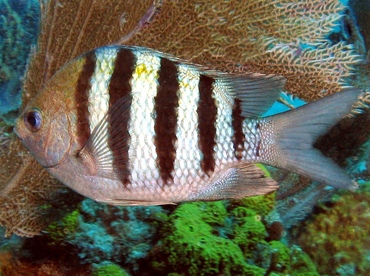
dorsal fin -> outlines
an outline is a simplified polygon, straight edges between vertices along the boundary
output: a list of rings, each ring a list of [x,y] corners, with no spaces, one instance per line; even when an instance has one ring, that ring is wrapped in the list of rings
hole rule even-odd
[[[213,72],[205,72],[216,79],[216,85],[219,85],[219,93],[227,93],[232,97],[241,101],[241,116],[245,117],[258,117],[264,114],[274,103],[278,98],[285,84],[286,80],[283,76],[275,75],[267,75],[255,73],[251,73],[239,75],[222,73],[211,71]]]

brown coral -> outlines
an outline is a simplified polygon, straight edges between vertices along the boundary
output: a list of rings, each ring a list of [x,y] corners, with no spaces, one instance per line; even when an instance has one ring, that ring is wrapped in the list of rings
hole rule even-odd
[[[88,276],[92,275],[91,266],[88,264],[81,265],[75,256],[69,252],[59,252],[47,252],[49,259],[42,262],[37,262],[20,256],[15,252],[0,252],[0,271],[1,275],[12,276],[23,276],[28,275],[43,276],[47,276],[51,275],[56,276],[77,275],[82,276]],[[45,252],[37,252],[41,254]],[[42,250],[46,248],[41,248]]]
[[[96,47],[116,42],[152,47],[198,63],[232,72],[252,71],[256,72],[282,74],[288,78],[287,89],[294,94],[309,99],[321,97],[324,89],[328,94],[340,90],[344,77],[350,75],[352,66],[359,60],[350,46],[343,43],[331,45],[324,39],[339,19],[345,7],[336,0],[288,1],[284,0],[224,1],[153,1],[138,0],[134,1],[115,0],[109,1],[85,0],[77,1],[51,0],[40,2],[42,13],[42,25],[38,47],[30,62],[24,86],[23,105],[27,104],[43,86],[46,81],[66,62],[84,52]],[[18,140],[12,140],[6,153],[0,156],[1,171],[0,178],[0,210],[1,216],[0,225],[6,226],[8,235],[12,232],[24,235],[34,235],[44,226],[44,209],[40,208],[48,200],[57,201],[56,192],[60,187],[34,160]],[[311,46],[305,49],[301,48],[303,44]]]
[[[316,264],[322,274],[332,274],[345,275],[338,272],[351,266],[356,275],[369,275],[370,271],[370,266],[368,260],[370,245],[369,230],[370,232],[370,218],[369,214],[370,210],[370,194],[369,183],[363,185],[361,189],[355,193],[348,193],[342,196],[338,196],[332,206],[321,205],[318,213],[299,230],[298,241],[302,247],[311,257]]]

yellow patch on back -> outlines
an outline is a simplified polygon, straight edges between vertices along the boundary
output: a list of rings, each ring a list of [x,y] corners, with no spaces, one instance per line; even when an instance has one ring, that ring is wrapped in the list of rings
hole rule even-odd
[[[139,64],[136,66],[134,74],[135,74],[139,77],[143,74],[149,74],[148,71],[148,70],[145,64],[143,63],[141,64]]]

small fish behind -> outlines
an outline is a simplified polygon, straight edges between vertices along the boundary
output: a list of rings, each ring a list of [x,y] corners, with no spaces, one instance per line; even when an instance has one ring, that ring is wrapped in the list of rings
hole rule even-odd
[[[259,117],[277,100],[286,80],[279,76],[255,74],[233,75],[210,70],[185,62],[166,54],[142,47],[107,46],[93,50],[69,62],[55,74],[18,119],[15,128],[17,134],[39,163],[59,180],[79,193],[98,201],[116,205],[145,205],[168,204],[185,201],[239,198],[268,193],[278,188],[276,181],[265,177],[263,173],[253,162],[263,163],[293,171],[338,188],[355,189],[356,185],[333,161],[325,157],[312,146],[318,137],[324,134],[349,111],[361,93],[360,89],[349,89],[286,113],[264,118]]]

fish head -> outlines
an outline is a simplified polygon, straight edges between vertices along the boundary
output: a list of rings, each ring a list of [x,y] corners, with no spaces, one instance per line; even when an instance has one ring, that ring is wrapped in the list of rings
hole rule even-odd
[[[76,132],[77,134],[76,125],[77,110],[74,97],[76,90],[76,84],[80,61],[77,60],[59,70],[46,84],[44,87],[24,110],[18,118],[14,127],[14,131],[23,143],[41,165],[47,168],[54,167],[61,163],[64,158],[71,155],[77,151]]]

